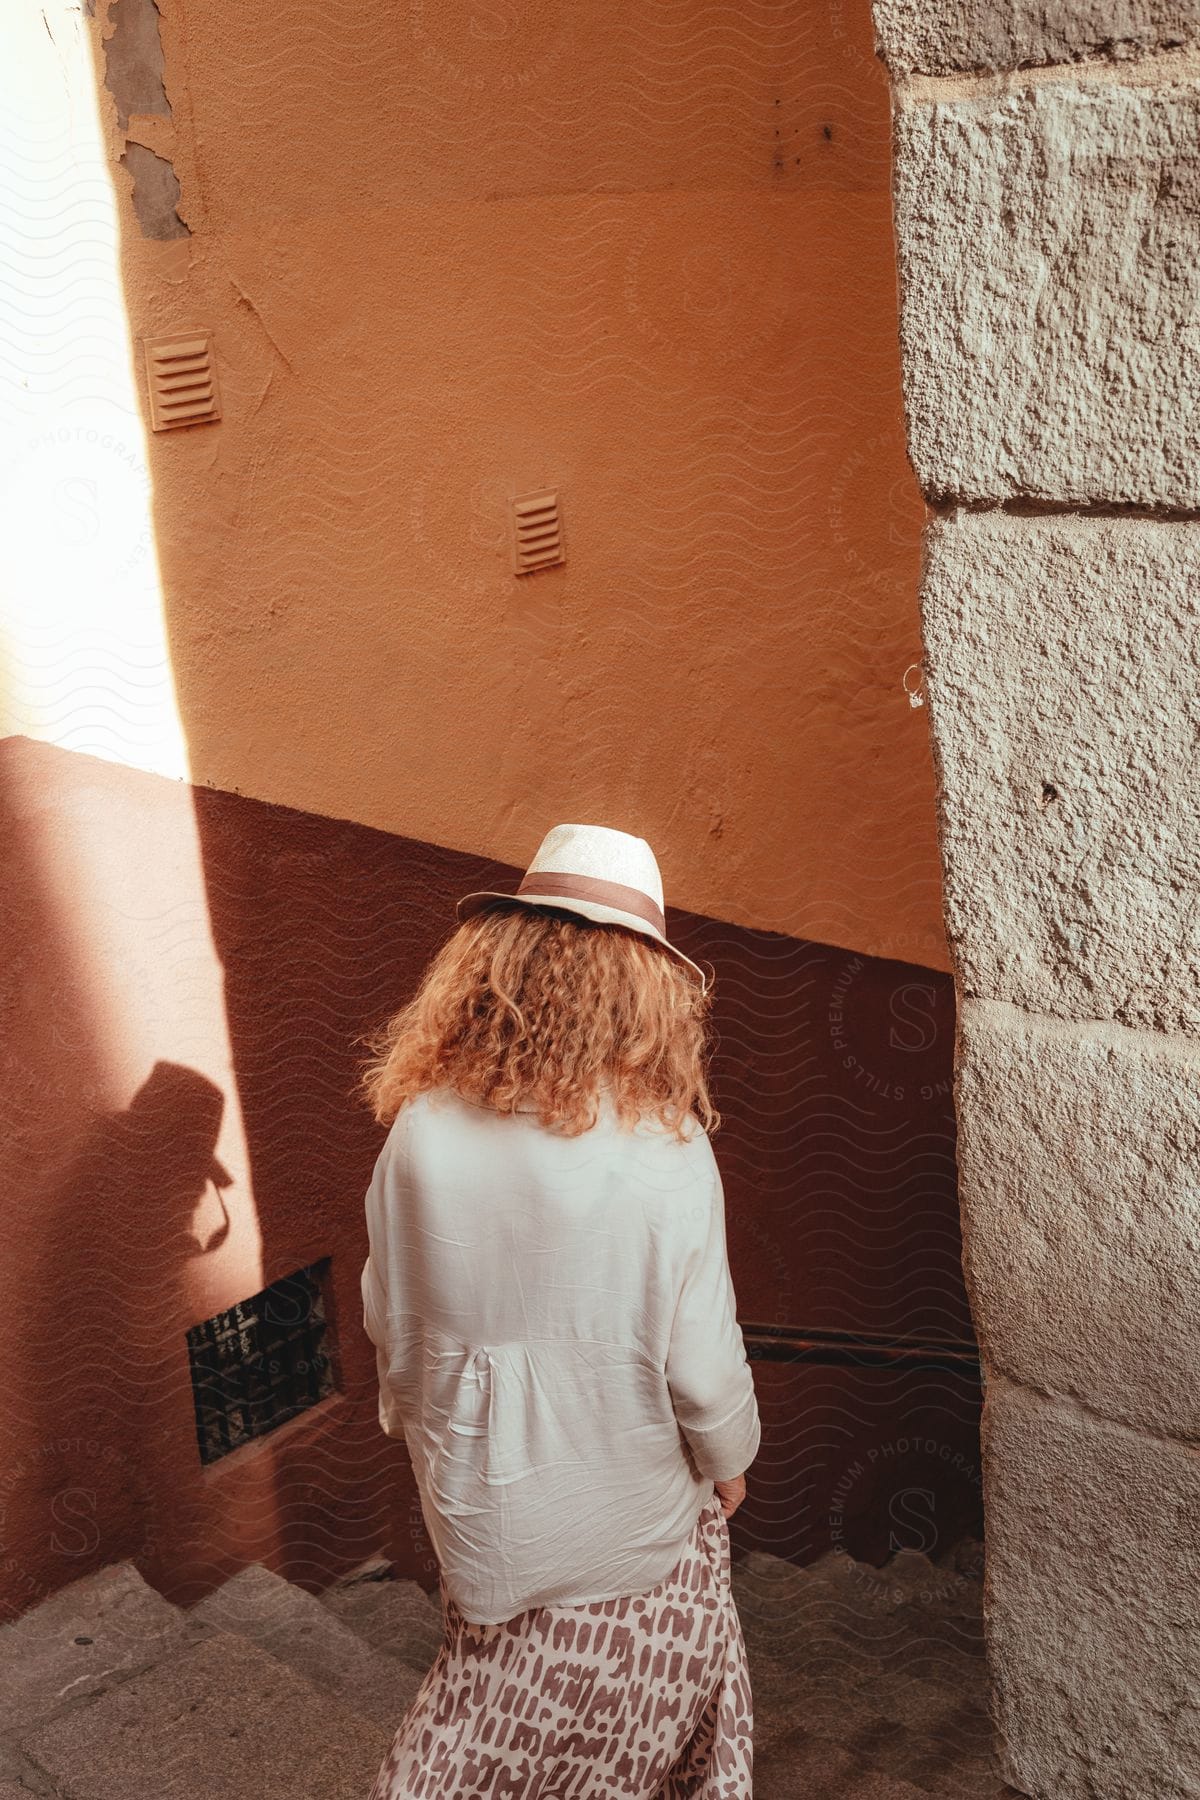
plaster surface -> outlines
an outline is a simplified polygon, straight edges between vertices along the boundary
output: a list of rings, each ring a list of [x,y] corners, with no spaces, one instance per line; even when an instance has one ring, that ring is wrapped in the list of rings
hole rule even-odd
[[[141,336],[201,325],[213,335],[224,417],[217,423],[153,437],[148,450],[169,649],[194,780],[524,866],[548,825],[558,818],[617,824],[646,836],[660,853],[669,901],[751,927],[945,968],[926,716],[902,692],[903,670],[920,656],[916,597],[923,506],[904,453],[890,216],[890,123],[886,76],[863,13],[808,19],[763,5],[503,9],[472,25],[459,11],[412,3],[381,19],[351,12],[275,11],[197,0],[162,0],[162,90],[170,107],[118,118],[117,98],[102,90],[114,164],[130,138],[158,157],[182,188],[139,201],[154,230],[189,233],[174,242],[148,237],[118,172],[129,322]],[[567,559],[564,567],[517,579],[509,569],[508,500],[536,487],[560,491]],[[116,35],[124,13],[97,12],[99,40]],[[117,57],[116,94],[129,114],[127,65]]]

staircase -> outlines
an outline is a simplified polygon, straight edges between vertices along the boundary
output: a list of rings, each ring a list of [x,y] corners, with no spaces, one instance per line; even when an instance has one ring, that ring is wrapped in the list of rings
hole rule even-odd
[[[316,1597],[255,1564],[188,1610],[167,1602],[127,1563],[114,1564],[69,1586],[0,1631],[0,1800],[27,1800],[30,1794],[73,1800],[365,1800],[398,1721],[414,1697],[441,1637],[437,1601],[376,1560]],[[751,1661],[755,1706],[755,1800],[998,1800],[1009,1794],[994,1761],[982,1648],[979,1583],[968,1547],[948,1564],[903,1552],[881,1571],[832,1553],[806,1569],[757,1552],[735,1565],[735,1588]]]

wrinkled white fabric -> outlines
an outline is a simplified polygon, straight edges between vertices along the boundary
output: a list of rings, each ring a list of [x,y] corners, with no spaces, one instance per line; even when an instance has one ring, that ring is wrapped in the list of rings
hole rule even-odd
[[[532,1606],[573,1605],[648,1591],[674,1567],[716,1480],[743,1473],[760,1447],[759,1417],[727,1259],[723,1188],[711,1144],[698,1120],[684,1143],[651,1120],[624,1128],[606,1096],[597,1125],[574,1139],[546,1129],[531,1114],[501,1115],[441,1089],[404,1104],[388,1132],[365,1199],[370,1251],[361,1275],[365,1330],[377,1348],[380,1427],[408,1444],[428,1529],[449,1593],[468,1622],[499,1623]]]

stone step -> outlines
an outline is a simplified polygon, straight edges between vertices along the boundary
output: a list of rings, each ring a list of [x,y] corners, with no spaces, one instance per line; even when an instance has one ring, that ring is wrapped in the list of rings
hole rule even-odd
[[[74,1584],[0,1632],[0,1702],[21,1728],[0,1744],[0,1800],[40,1793],[90,1800],[244,1800],[244,1794],[361,1800],[441,1641],[440,1597],[394,1576],[387,1562],[374,1557],[317,1597],[254,1564],[185,1612],[149,1588],[130,1564],[119,1564]],[[764,1800],[998,1800],[1009,1794],[994,1760],[983,1661],[971,1650],[969,1627],[980,1603],[924,1558],[877,1572],[839,1557],[805,1569],[758,1554],[735,1567],[735,1590],[747,1640],[755,1702],[756,1796]],[[160,1738],[170,1722],[178,1749],[168,1754]]]
[[[815,1767],[835,1749],[844,1749],[858,1792],[956,1796],[984,1800],[1005,1793],[994,1760],[977,1580],[914,1553],[903,1553],[881,1571],[834,1553],[805,1569],[763,1552],[735,1564],[734,1583],[748,1648],[755,1699],[756,1754],[769,1756],[801,1728],[812,1742]],[[322,1595],[323,1603],[376,1647],[423,1670],[436,1652],[441,1630],[439,1601],[411,1582],[390,1579],[386,1561],[373,1559]]]
[[[322,1691],[341,1698],[348,1707],[374,1722],[394,1728],[415,1697],[429,1657],[420,1672],[402,1658],[378,1653],[365,1638],[336,1616],[319,1598],[258,1564],[251,1564],[189,1609],[188,1616],[219,1630],[242,1637],[277,1658]]]
[[[20,1738],[22,1749],[52,1777],[57,1791],[73,1800],[257,1800],[364,1800],[390,1743],[393,1731],[365,1719],[336,1697],[321,1691],[277,1658],[234,1632],[212,1632],[166,1659]]]
[[[810,1793],[822,1800],[844,1793],[837,1781],[846,1780],[845,1795],[876,1792],[866,1784],[868,1775],[877,1781],[879,1795],[946,1800],[1004,1800],[1013,1792],[1005,1784],[993,1755],[964,1755],[956,1745],[886,1720],[860,1724],[856,1730],[836,1737],[788,1716],[785,1730],[778,1730],[778,1721],[769,1720],[766,1732],[759,1731],[759,1698],[755,1697],[755,1793],[759,1800],[793,1800],[793,1781],[796,1800],[803,1800]]]
[[[395,1579],[394,1564],[381,1552],[376,1552],[354,1567],[335,1579],[332,1587],[337,1588],[356,1584],[362,1581],[372,1580]]]
[[[0,1630],[0,1718],[7,1733],[54,1717],[111,1689],[206,1632],[208,1628],[171,1603],[145,1582],[131,1562],[121,1562],[104,1568],[65,1587]]]
[[[993,1800],[1007,1792],[989,1740],[965,1744],[953,1730],[946,1738],[927,1731],[916,1730],[894,1720],[883,1719],[838,1732],[837,1743],[872,1768],[943,1800]]]
[[[848,1741],[855,1746],[846,1765],[863,1794],[991,1796],[1005,1792],[994,1765],[985,1670],[960,1622],[978,1614],[978,1594],[919,1557],[897,1571],[901,1579],[880,1581],[880,1572],[838,1557],[812,1573],[775,1557],[761,1556],[752,1561],[738,1607],[744,1616],[746,1588],[772,1596],[770,1611],[750,1619],[747,1638],[755,1700],[757,1754],[767,1754],[802,1727],[817,1746],[816,1760]],[[413,1583],[387,1579],[387,1564],[373,1563],[323,1594],[324,1603],[377,1646],[425,1668],[441,1639],[438,1602]],[[791,1627],[782,1655],[774,1654],[781,1619]]]
[[[741,1608],[753,1616],[782,1619],[793,1609],[892,1633],[914,1625],[937,1636],[982,1643],[981,1585],[977,1580],[912,1553],[902,1553],[881,1569],[831,1554],[804,1568],[762,1552],[752,1553],[733,1566],[733,1587]]]
[[[848,1670],[834,1658],[805,1672],[782,1660],[748,1648],[754,1708],[756,1753],[770,1757],[798,1732],[846,1750],[866,1766],[927,1793],[986,1799],[1003,1792],[986,1705],[955,1693],[953,1685],[937,1686],[917,1680],[906,1682],[890,1670],[891,1686]]]
[[[752,1667],[760,1670],[764,1686],[791,1694],[796,1709],[806,1711],[814,1728],[824,1731],[830,1719],[839,1718],[851,1724],[861,1716],[891,1719],[942,1733],[952,1730],[971,1737],[987,1736],[989,1695],[984,1670],[972,1659],[943,1657],[935,1663],[848,1650],[818,1640],[806,1645],[788,1644],[779,1649],[770,1641],[747,1635],[747,1651]]]
[[[962,1592],[959,1576],[935,1573],[928,1586],[890,1582],[888,1572],[848,1563],[834,1572],[815,1565],[805,1569],[756,1553],[735,1568],[733,1586],[746,1642],[799,1665],[816,1661],[844,1660],[869,1666],[892,1664],[931,1680],[965,1681],[976,1687],[986,1683],[979,1589]]]
[[[757,1551],[734,1566],[734,1592],[752,1669],[775,1736],[790,1720],[837,1742],[881,1719],[953,1738],[955,1749],[972,1756],[991,1751],[991,1730],[977,1586],[955,1571],[906,1552],[881,1570],[834,1553],[803,1567]]]
[[[39,1769],[19,1749],[13,1740],[0,1737],[0,1800],[6,1800],[12,1790],[22,1795],[22,1800],[29,1800],[30,1794],[51,1794],[54,1787],[46,1773]]]
[[[754,1800],[928,1800],[925,1792],[907,1782],[877,1770],[843,1748],[797,1727],[765,1751],[756,1743],[754,1761]]]
[[[427,1593],[415,1581],[371,1578],[335,1583],[321,1595],[321,1602],[336,1619],[358,1634],[370,1647],[424,1673],[431,1663],[443,1638],[440,1599]]]
[[[851,1757],[843,1772],[854,1793],[871,1777],[886,1792],[991,1800],[1007,1792],[996,1761],[982,1633],[980,1582],[953,1559],[940,1563],[906,1551],[879,1570],[833,1552],[805,1568],[764,1553],[753,1553],[734,1566],[734,1590],[748,1650],[755,1703],[756,1754],[774,1782],[783,1782],[790,1756],[804,1755],[795,1778],[796,1793],[805,1794],[809,1766],[820,1792],[822,1753]]]
[[[734,1579],[755,1575],[799,1588],[819,1587],[833,1591],[852,1591],[866,1583],[874,1605],[894,1605],[923,1592],[936,1594],[945,1611],[977,1612],[982,1585],[976,1552],[966,1545],[962,1554],[951,1555],[939,1562],[922,1553],[906,1549],[899,1550],[881,1567],[860,1561],[834,1548],[809,1563],[799,1564],[765,1551],[751,1551],[733,1562]]]

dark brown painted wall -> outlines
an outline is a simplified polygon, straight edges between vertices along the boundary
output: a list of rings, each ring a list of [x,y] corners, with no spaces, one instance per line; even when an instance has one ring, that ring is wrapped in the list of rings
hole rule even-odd
[[[427,958],[451,928],[457,894],[514,879],[514,869],[360,826],[185,785],[20,738],[0,745],[8,934],[2,999],[8,1075],[3,1203],[8,1265],[3,1354],[12,1378],[0,1403],[0,1571],[8,1614],[97,1565],[131,1554],[157,1586],[186,1602],[253,1557],[315,1588],[383,1543],[406,1571],[433,1578],[403,1449],[377,1430],[374,1355],[361,1330],[362,1199],[383,1133],[352,1095],[361,1034],[409,995]],[[714,1145],[725,1179],[731,1253],[742,1318],[753,1344],[756,1326],[928,1345],[970,1335],[959,1261],[950,1087],[954,997],[946,976],[670,911],[669,929],[687,952],[717,967],[715,1093],[726,1119]],[[977,1396],[972,1380],[923,1361],[903,1368],[755,1362],[767,1434],[736,1539],[806,1558],[833,1544],[876,1559],[901,1540],[936,1549],[979,1521],[974,1469]],[[332,1258],[328,1295],[340,1391],[267,1438],[200,1468],[183,1333],[194,1323],[320,1256]]]

